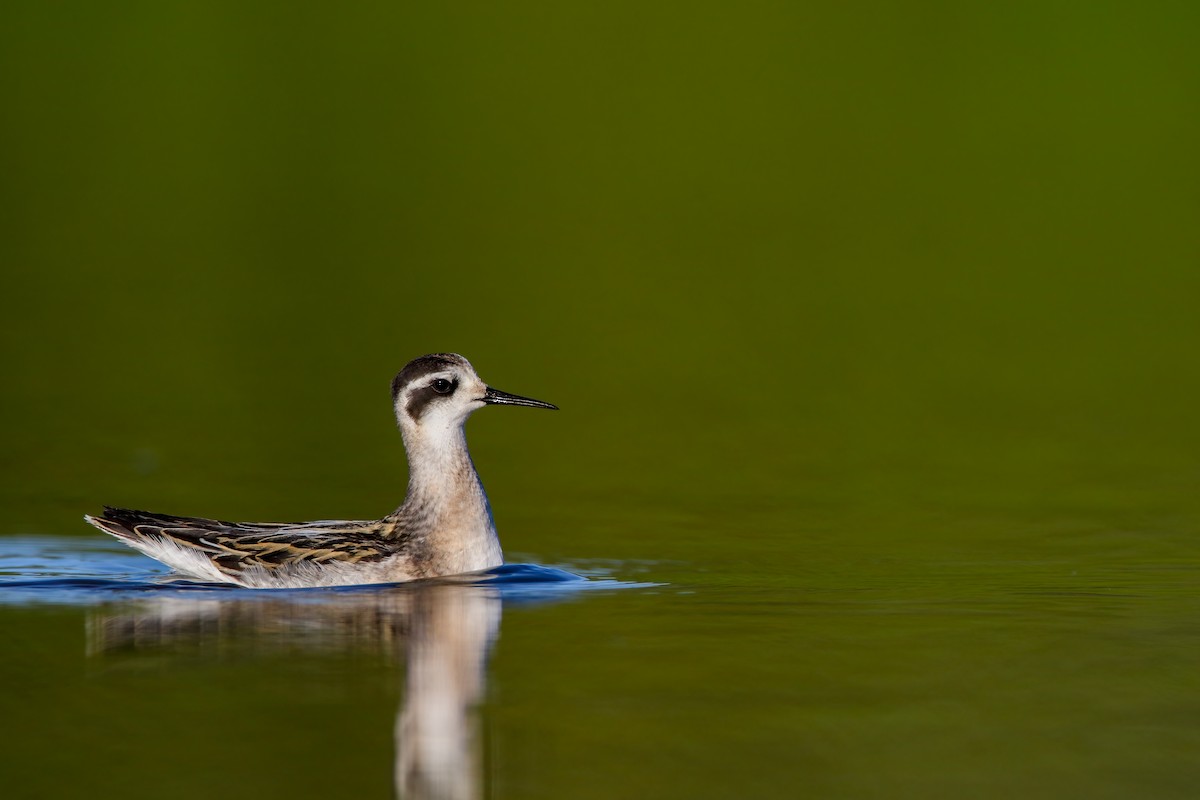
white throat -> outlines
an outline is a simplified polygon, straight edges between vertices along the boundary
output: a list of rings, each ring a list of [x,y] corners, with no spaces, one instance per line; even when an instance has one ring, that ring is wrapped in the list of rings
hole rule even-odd
[[[424,538],[430,552],[438,554],[438,574],[450,574],[490,569],[504,562],[486,494],[469,454],[462,421],[443,422],[430,420],[430,424],[419,424],[407,419],[400,425],[410,465],[407,496],[403,505],[396,513]]]

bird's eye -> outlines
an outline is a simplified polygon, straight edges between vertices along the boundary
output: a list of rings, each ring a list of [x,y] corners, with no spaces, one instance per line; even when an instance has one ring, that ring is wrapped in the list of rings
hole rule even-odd
[[[433,381],[431,385],[435,392],[442,394],[449,394],[455,389],[455,384],[449,380],[440,378]]]

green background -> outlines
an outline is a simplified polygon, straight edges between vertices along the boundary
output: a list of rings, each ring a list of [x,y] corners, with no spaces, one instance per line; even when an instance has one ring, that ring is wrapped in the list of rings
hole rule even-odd
[[[402,501],[406,465],[387,399],[391,376],[422,352],[459,351],[496,387],[558,403],[561,413],[485,409],[467,428],[509,557],[666,584],[546,607],[506,609],[485,716],[489,797],[574,797],[1186,797],[1200,779],[1200,647],[1197,532],[1200,528],[1200,216],[1200,11],[1191,3],[1014,2],[345,4],[333,12],[280,3],[17,3],[0,11],[0,262],[3,266],[0,533],[96,536],[79,518],[104,503],[176,513],[265,520],[380,517]],[[23,796],[68,797],[93,781],[126,796],[210,796],[214,778],[187,754],[218,740],[229,796],[328,796],[323,763],[341,768],[339,790],[387,795],[391,722],[401,685],[391,666],[364,657],[190,654],[131,660],[138,679],[83,653],[83,609],[1,608],[5,725],[0,760]]]

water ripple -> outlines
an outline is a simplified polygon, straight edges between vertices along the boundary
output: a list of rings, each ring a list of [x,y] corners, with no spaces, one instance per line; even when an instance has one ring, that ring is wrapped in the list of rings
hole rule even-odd
[[[560,599],[585,591],[648,587],[656,584],[615,580],[591,570],[586,577],[558,567],[526,563],[507,564],[484,573],[409,583],[378,584],[300,589],[250,589],[224,584],[195,581],[178,577],[162,565],[115,542],[87,540],[75,537],[22,536],[0,539],[0,604],[90,605],[142,596],[176,594],[194,596],[205,594],[231,598],[269,597],[318,602],[323,598],[396,591],[409,586],[448,583],[492,587],[507,602],[526,603]]]

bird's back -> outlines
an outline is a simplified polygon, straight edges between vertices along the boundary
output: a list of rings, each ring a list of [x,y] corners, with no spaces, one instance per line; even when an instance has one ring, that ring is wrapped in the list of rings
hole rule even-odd
[[[86,516],[89,523],[181,572],[201,579],[263,587],[278,587],[387,582],[410,578],[405,556],[406,538],[397,521],[323,521],[292,523],[239,523],[107,507],[100,517]]]

